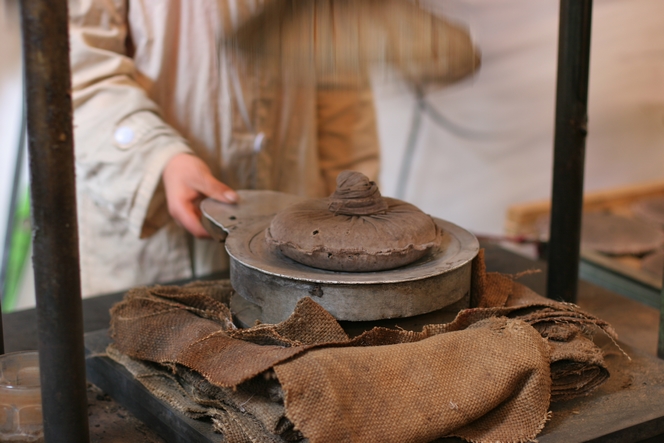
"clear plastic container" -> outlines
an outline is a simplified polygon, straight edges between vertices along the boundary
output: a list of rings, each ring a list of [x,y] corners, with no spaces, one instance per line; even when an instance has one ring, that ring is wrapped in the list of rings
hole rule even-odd
[[[0,355],[0,442],[43,442],[43,425],[40,384],[38,355],[37,351],[25,351]]]

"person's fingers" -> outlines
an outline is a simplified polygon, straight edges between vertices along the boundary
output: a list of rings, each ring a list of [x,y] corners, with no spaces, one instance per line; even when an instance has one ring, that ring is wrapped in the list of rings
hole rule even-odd
[[[162,175],[165,188],[169,212],[175,221],[195,236],[201,238],[206,238],[210,237],[200,222],[201,213],[199,207],[200,201],[206,196],[228,203],[234,203],[238,201],[238,196],[231,188],[216,180],[205,163],[199,158],[189,154],[180,154],[173,157],[166,166]]]
[[[216,179],[211,173],[207,172],[201,176],[200,184],[198,191],[207,196],[222,202],[229,203],[236,203],[239,201],[239,197],[237,193],[229,187]]]
[[[223,202],[230,203],[236,203],[239,199],[237,193],[227,186],[216,179],[212,174],[208,166],[199,158],[190,154],[179,154],[172,158],[166,166],[163,174],[163,178],[166,185],[167,195],[169,192],[169,188],[176,189],[181,186],[185,186],[196,192]]]

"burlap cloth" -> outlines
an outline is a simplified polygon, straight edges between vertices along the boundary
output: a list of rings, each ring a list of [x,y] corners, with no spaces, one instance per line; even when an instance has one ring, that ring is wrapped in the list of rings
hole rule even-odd
[[[337,188],[329,198],[310,199],[288,206],[275,215],[265,233],[265,240],[270,247],[278,249],[286,256],[305,265],[322,269],[349,272],[369,272],[396,268],[415,262],[441,243],[441,231],[432,218],[413,205],[396,199],[382,197],[377,185],[362,173],[353,171],[342,171],[337,178]]]
[[[275,442],[307,439],[313,442],[427,442],[443,436],[457,436],[473,442],[525,442],[534,439],[546,423],[550,401],[563,400],[587,394],[609,377],[600,351],[590,338],[599,328],[615,339],[611,326],[571,305],[542,298],[507,275],[485,273],[482,253],[474,264],[471,300],[475,308],[463,310],[452,323],[429,325],[417,332],[400,329],[375,328],[351,340],[334,318],[309,298],[301,300],[291,318],[278,325],[258,325],[249,329],[236,329],[227,303],[233,290],[227,282],[198,283],[182,287],[135,288],[112,310],[111,333],[115,343],[107,350],[110,356],[126,366],[145,386],[176,409],[193,418],[209,417],[228,442]]]

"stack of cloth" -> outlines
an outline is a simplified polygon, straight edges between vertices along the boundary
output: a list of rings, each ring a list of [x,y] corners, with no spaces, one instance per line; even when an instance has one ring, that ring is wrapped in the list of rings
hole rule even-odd
[[[200,283],[183,286],[158,286],[133,289],[112,311],[111,332],[113,340],[107,351],[109,356],[123,365],[156,396],[190,418],[207,418],[228,443],[297,441],[326,442],[352,441],[373,442],[426,442],[451,435],[473,442],[525,442],[534,439],[548,420],[550,402],[588,395],[609,377],[600,349],[592,342],[592,335],[600,330],[615,340],[617,336],[609,324],[580,310],[577,306],[545,299],[508,276],[485,271],[482,252],[473,263],[471,309],[462,310],[452,323],[427,325],[420,331],[376,327],[352,339],[331,315],[309,298],[302,299],[289,319],[277,325],[259,324],[246,330],[235,327],[228,303],[233,291],[228,281]]]

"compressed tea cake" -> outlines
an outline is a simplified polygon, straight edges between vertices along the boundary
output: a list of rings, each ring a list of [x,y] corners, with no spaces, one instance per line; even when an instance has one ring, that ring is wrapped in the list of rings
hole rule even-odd
[[[441,231],[432,218],[414,206],[400,200],[382,197],[376,184],[359,172],[345,171],[337,177],[337,190],[328,198],[307,200],[284,209],[275,216],[266,232],[266,241],[286,256],[304,265],[327,270],[351,272],[363,272],[387,270],[403,266],[418,260],[440,244]]]

